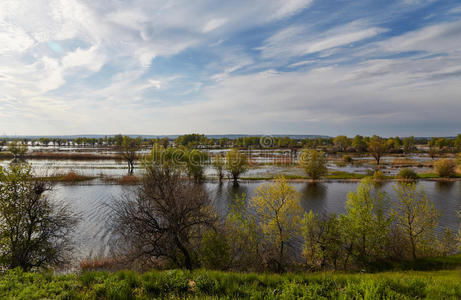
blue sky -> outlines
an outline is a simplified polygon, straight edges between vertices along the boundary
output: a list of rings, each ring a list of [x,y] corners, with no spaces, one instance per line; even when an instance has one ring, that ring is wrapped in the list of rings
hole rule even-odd
[[[0,135],[61,134],[178,134],[194,132],[213,134],[239,133],[258,134],[319,134],[334,135],[377,134],[385,136],[396,135],[453,135],[461,132],[461,2],[453,0],[367,0],[355,1],[306,0],[160,1],[144,0],[120,1],[56,0],[1,0],[0,5]]]

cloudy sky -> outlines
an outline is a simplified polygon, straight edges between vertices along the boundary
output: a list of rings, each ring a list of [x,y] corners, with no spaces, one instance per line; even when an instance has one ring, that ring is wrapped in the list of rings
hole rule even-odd
[[[353,135],[358,134],[403,135],[453,135],[461,132],[461,4],[459,0],[363,0],[357,1],[335,0],[157,0],[0,0],[0,135],[63,134],[177,134],[195,132],[214,134],[237,133],[260,134],[300,134]]]

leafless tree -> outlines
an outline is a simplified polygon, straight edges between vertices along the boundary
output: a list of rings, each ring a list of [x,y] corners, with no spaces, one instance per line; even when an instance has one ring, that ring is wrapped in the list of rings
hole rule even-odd
[[[206,228],[213,226],[215,220],[208,194],[204,187],[182,177],[180,170],[167,164],[153,164],[146,167],[146,171],[141,185],[117,200],[111,205],[113,213],[112,224],[116,238],[115,250],[131,261],[149,261],[161,259],[166,259],[177,267],[191,269],[198,266],[197,252],[201,237]]]

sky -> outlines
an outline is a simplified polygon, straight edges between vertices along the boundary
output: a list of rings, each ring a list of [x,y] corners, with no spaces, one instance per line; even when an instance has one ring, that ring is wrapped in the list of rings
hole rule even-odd
[[[209,134],[296,134],[409,136],[448,136],[461,133],[461,2],[457,0],[220,0],[126,0],[0,0],[0,135],[135,134],[182,134],[195,132]]]

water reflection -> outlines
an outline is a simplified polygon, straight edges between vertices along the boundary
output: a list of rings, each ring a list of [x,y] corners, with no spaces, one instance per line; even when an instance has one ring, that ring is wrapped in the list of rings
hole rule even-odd
[[[451,189],[453,189],[455,182],[451,181],[436,181],[435,186],[436,190],[440,193],[445,194],[450,193]]]
[[[323,183],[310,182],[305,184],[301,191],[302,198],[301,199],[301,205],[306,211],[311,210],[317,213],[322,213],[326,212],[326,208],[325,201],[327,194],[328,189],[327,185]]]

